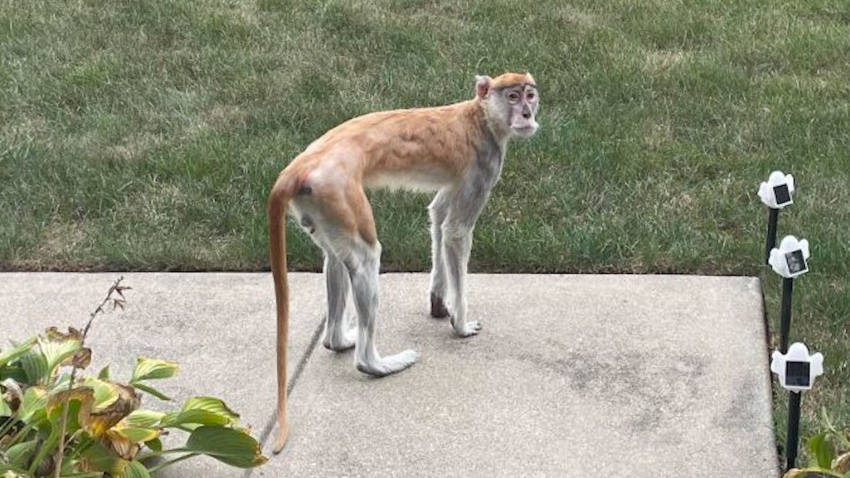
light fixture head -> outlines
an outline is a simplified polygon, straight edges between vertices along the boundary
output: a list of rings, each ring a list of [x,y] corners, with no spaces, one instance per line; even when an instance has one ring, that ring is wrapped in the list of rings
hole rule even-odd
[[[761,183],[759,189],[758,194],[764,204],[773,209],[781,209],[788,205],[793,204],[793,193],[795,190],[793,175],[789,174],[785,174],[780,171],[773,171],[766,182]]]
[[[768,261],[775,272],[785,278],[794,278],[807,272],[808,270],[808,262],[810,255],[809,244],[806,239],[799,240],[794,236],[789,235],[784,237],[780,243],[779,247],[772,249]]]
[[[793,392],[799,392],[811,389],[816,377],[823,374],[823,356],[820,352],[810,355],[807,347],[802,343],[797,342],[791,345],[788,349],[787,353],[783,354],[778,351],[772,352],[771,371],[777,374],[782,387]]]

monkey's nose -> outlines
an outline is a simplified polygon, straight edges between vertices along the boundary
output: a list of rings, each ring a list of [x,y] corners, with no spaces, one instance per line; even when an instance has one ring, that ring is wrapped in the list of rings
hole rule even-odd
[[[531,113],[528,111],[524,111],[522,114],[523,118],[528,119],[532,118],[531,117]]]

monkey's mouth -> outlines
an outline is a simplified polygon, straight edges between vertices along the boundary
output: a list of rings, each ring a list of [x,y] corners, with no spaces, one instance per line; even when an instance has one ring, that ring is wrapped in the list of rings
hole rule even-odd
[[[539,126],[535,124],[530,124],[522,126],[513,127],[514,132],[523,137],[527,138],[533,136],[536,132]]]

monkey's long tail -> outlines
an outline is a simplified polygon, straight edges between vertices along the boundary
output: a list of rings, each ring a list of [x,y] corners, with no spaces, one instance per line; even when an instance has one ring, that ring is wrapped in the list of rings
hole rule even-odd
[[[286,236],[286,212],[292,195],[285,181],[278,180],[272,189],[268,202],[268,221],[270,237],[270,262],[274,281],[277,312],[277,374],[278,396],[276,413],[278,428],[273,448],[273,453],[279,453],[285,445],[288,435],[287,406],[287,354],[289,299],[287,275]]]

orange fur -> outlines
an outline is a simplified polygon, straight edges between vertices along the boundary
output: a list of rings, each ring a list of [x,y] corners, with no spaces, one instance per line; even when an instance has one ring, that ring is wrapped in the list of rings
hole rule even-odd
[[[528,73],[506,73],[493,79],[492,88],[498,89],[521,84],[527,84],[536,85],[534,78]]]

